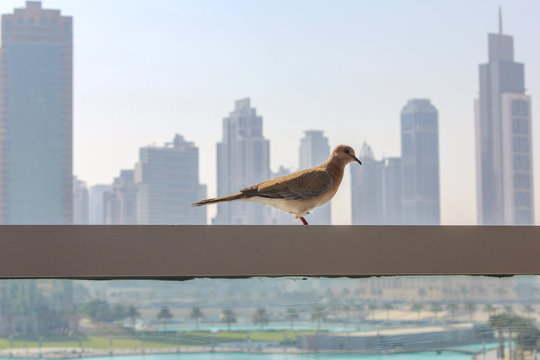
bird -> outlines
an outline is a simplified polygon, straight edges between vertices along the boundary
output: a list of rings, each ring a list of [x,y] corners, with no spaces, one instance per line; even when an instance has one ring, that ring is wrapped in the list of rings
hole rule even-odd
[[[309,214],[311,210],[324,204],[331,200],[336,193],[342,180],[345,166],[350,163],[355,161],[362,165],[362,163],[356,156],[353,148],[346,145],[340,145],[335,147],[327,161],[315,167],[303,170],[284,176],[262,182],[258,184],[241,189],[238,193],[222,197],[206,199],[192,204],[192,206],[200,206],[217,203],[239,200],[255,202],[271,206],[294,215],[296,219],[300,219],[304,225],[309,225],[304,216]]]

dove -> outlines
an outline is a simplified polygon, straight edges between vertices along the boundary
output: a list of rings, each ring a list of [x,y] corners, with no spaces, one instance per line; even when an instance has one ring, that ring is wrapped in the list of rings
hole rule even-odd
[[[304,217],[312,210],[330,201],[336,193],[341,183],[346,165],[355,161],[362,165],[361,161],[356,156],[352,147],[345,145],[338,145],[332,152],[328,160],[318,166],[273,179],[242,189],[237,194],[203,200],[192,204],[192,206],[200,206],[217,203],[237,200],[255,202],[270,206],[294,215],[296,219],[300,219],[304,225],[309,225]]]

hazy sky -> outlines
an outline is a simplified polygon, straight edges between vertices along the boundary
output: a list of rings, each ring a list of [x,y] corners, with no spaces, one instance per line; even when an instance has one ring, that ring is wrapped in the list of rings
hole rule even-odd
[[[268,0],[264,1],[88,0],[43,0],[43,7],[58,9],[74,18],[74,173],[89,184],[110,183],[121,169],[132,168],[138,157],[138,147],[170,141],[175,133],[180,133],[200,148],[200,180],[208,185],[209,196],[215,195],[215,144],[221,139],[221,121],[233,108],[235,100],[249,96],[264,121],[264,135],[271,140],[271,164],[274,171],[281,165],[297,168],[299,140],[307,129],[324,129],[331,145],[348,144],[359,150],[364,140],[371,145],[377,157],[400,155],[399,112],[409,98],[429,98],[439,111],[440,145],[441,211],[443,224],[471,224],[476,222],[476,206],[473,99],[478,95],[478,64],[487,62],[487,32],[498,32],[497,7],[502,4],[504,32],[514,36],[516,60],[525,63],[527,91],[532,97],[535,146],[540,136],[536,110],[540,95],[539,1],[464,1],[366,1]],[[339,224],[350,224],[349,172],[333,204],[333,222]],[[540,155],[535,147],[536,222],[540,224]],[[25,4],[23,0],[1,0],[0,13],[9,13]]]

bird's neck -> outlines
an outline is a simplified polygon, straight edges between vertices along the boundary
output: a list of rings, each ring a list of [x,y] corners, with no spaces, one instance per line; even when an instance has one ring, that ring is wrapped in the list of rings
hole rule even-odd
[[[331,159],[326,162],[326,170],[331,176],[332,177],[334,186],[339,186],[342,180],[344,173],[345,164],[339,161],[332,161],[332,159]]]

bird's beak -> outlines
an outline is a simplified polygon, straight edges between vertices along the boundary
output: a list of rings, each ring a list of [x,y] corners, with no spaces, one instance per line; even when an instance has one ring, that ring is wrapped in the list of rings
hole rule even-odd
[[[354,156],[355,155],[350,154],[351,157],[357,162],[361,165],[362,165],[362,163],[359,159]]]

